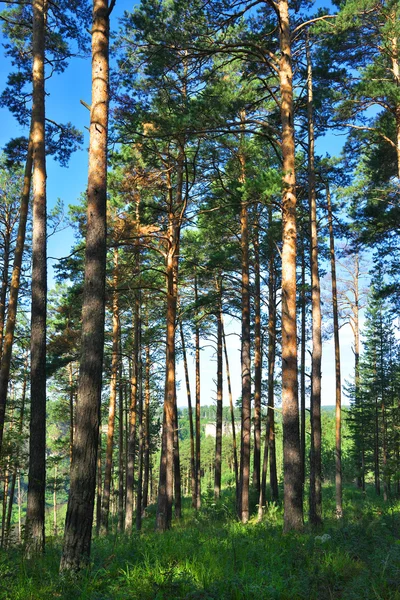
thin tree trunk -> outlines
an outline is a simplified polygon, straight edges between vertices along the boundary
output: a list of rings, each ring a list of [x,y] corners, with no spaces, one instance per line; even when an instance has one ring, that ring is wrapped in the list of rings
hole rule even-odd
[[[100,534],[107,534],[109,527],[109,517],[110,495],[112,472],[115,423],[115,417],[117,393],[117,385],[119,361],[119,312],[118,289],[119,282],[118,247],[115,247],[113,258],[113,289],[112,312],[112,356],[108,424],[106,450],[104,482],[102,500],[101,523]]]
[[[14,468],[12,475],[9,498],[7,514],[5,533],[5,541],[4,546],[6,547],[9,545],[10,539],[11,522],[13,506],[14,502],[15,490],[17,479],[17,470],[18,469]]]
[[[254,251],[254,450],[253,473],[253,484],[259,495],[260,491],[261,443],[261,397],[262,375],[262,351],[261,328],[261,290],[260,267],[259,244],[259,218],[257,215],[257,220],[255,224]]]
[[[143,412],[143,380],[142,357],[142,324],[140,312],[139,313],[139,326],[138,330],[139,344],[138,369],[138,396],[137,411],[138,433],[138,464],[137,485],[136,508],[136,530],[140,532],[142,524],[142,498],[143,476],[143,453],[144,441]],[[141,307],[141,297],[139,291],[140,303]]]
[[[184,366],[188,406],[189,425],[190,437],[190,465],[191,481],[192,503],[192,507],[196,509],[196,480],[195,457],[194,427],[193,424],[193,412],[192,408],[190,384],[188,369],[187,358],[184,336],[182,321],[180,321],[180,330],[182,350]]]
[[[241,269],[242,278],[241,285],[241,366],[242,388],[242,412],[240,476],[240,490],[239,517],[243,524],[249,520],[249,497],[250,463],[251,417],[251,370],[250,307],[249,250],[248,202],[243,198],[241,202],[240,219]],[[241,167],[240,182],[245,184],[245,158],[242,147],[239,153]],[[241,126],[244,127],[245,114],[241,112]]]
[[[151,365],[150,352],[150,345],[147,341],[145,355],[146,353],[146,362],[145,371],[146,375],[145,384],[145,415],[144,413],[145,431],[144,456],[144,468],[143,491],[143,510],[145,510],[149,502],[148,498],[149,484],[150,453],[150,369]]]
[[[328,218],[328,223],[330,242],[330,260],[331,264],[332,296],[334,332],[335,364],[335,394],[336,402],[335,425],[335,478],[336,500],[336,514],[337,518],[342,518],[343,514],[342,499],[342,476],[341,453],[341,376],[340,353],[339,326],[336,268],[335,247],[334,240],[333,219],[330,192],[328,184],[326,182],[326,191]],[[358,361],[356,360],[356,387],[357,385]],[[357,358],[359,350],[357,348]]]
[[[195,396],[196,412],[195,425],[196,447],[196,510],[200,510],[201,506],[201,456],[200,433],[200,390],[201,392],[200,383],[200,332],[198,323],[196,319],[195,330],[195,378],[196,383]],[[194,290],[196,307],[198,302],[197,273],[195,273]]]
[[[118,529],[121,533],[124,528],[124,395],[125,385],[123,385],[122,351],[120,341],[120,355],[121,357],[119,375],[119,431],[118,454],[119,459],[118,468]],[[120,333],[120,340],[121,338],[121,331]]]
[[[33,158],[32,151],[33,144],[32,127],[31,130],[25,167],[23,188],[20,205],[19,222],[14,258],[13,270],[11,279],[5,335],[2,350],[2,355],[0,371],[0,452],[1,452],[5,418],[8,387],[11,363],[12,349],[14,337],[20,280],[21,269],[26,233],[26,228],[29,204],[30,187],[31,183]]]
[[[302,235],[301,256],[301,286],[300,295],[301,317],[301,335],[300,358],[300,431],[301,453],[302,482],[304,486],[305,481],[306,467],[305,469],[306,455],[306,369],[306,311],[306,267],[304,241],[304,234]]]
[[[33,38],[32,42],[33,58],[33,95],[32,118],[33,168],[33,223],[32,246],[32,277],[31,290],[32,294],[31,313],[31,415],[30,424],[28,489],[25,531],[26,555],[30,556],[44,551],[45,541],[45,490],[46,468],[46,331],[47,285],[46,232],[46,162],[45,139],[45,26],[47,6],[47,0],[33,0]]]
[[[14,456],[15,464],[12,479],[8,509],[6,529],[6,544],[9,543],[10,536],[11,520],[14,501],[15,489],[18,473],[18,466],[20,454],[19,455],[19,448],[15,457]],[[27,350],[24,366],[24,373],[21,394],[21,404],[18,428],[18,433],[20,437],[23,430],[27,387],[29,371],[28,370],[28,364],[29,356]]]
[[[55,465],[54,470],[54,474],[53,495],[53,534],[56,538],[58,534],[57,519],[57,482],[58,484],[57,477],[57,465]]]
[[[139,339],[139,297],[137,292],[135,300],[133,328],[133,345],[132,368],[130,387],[129,429],[128,444],[128,453],[126,483],[125,522],[125,530],[128,534],[132,530],[133,522],[134,496],[134,480],[135,462],[136,440],[137,416],[138,384]],[[136,259],[138,264],[138,256]]]
[[[0,548],[4,548],[6,529],[7,502],[8,498],[9,484],[9,475],[10,475],[8,466],[9,462],[9,456],[7,459],[7,465],[4,472],[3,498],[2,499],[2,518],[1,531],[1,535]]]
[[[97,465],[97,479],[96,486],[97,490],[96,499],[96,535],[99,536],[100,534],[101,518],[101,509],[102,487],[102,429],[101,418],[100,416],[99,425],[99,437],[98,442]]]
[[[303,503],[299,424],[299,415],[297,381],[297,337],[296,314],[296,226],[295,153],[292,70],[291,61],[291,37],[288,4],[287,0],[279,0],[278,9],[280,24],[280,46],[281,54],[279,72],[281,101],[283,186],[282,211],[283,242],[282,247],[282,403],[283,425],[284,483],[284,531],[299,530],[303,528]]]
[[[178,415],[176,399],[176,393],[175,395],[174,418],[174,495],[175,517],[179,520],[182,516],[181,486],[181,473],[180,464],[179,443],[178,426],[179,428],[178,419]]]
[[[231,419],[232,437],[233,452],[234,470],[235,475],[236,495],[237,502],[238,504],[239,484],[239,469],[237,451],[236,431],[235,424],[235,419],[233,401],[231,382],[230,373],[229,362],[227,350],[225,332],[224,330],[223,317],[221,313],[222,336],[224,352],[226,368],[229,402]]]
[[[273,501],[277,502],[279,497],[277,470],[275,430],[275,415],[274,392],[275,384],[274,380],[275,376],[276,344],[276,292],[273,249],[271,243],[269,261],[269,279],[268,283],[269,293],[269,308],[268,331],[268,417],[267,421],[270,473],[270,478],[271,496]],[[272,221],[272,210],[270,210],[270,224]]]
[[[307,38],[306,46],[307,62],[307,80],[308,98],[307,102],[308,144],[308,181],[310,216],[311,265],[312,339],[311,418],[311,445],[310,468],[310,491],[309,514],[311,524],[319,527],[322,523],[322,474],[321,451],[321,374],[322,344],[321,325],[322,321],[321,312],[321,301],[318,259],[318,240],[315,171],[314,148],[315,144],[314,133],[313,100],[312,65],[308,37]]]
[[[223,352],[222,348],[223,344],[222,337],[222,295],[221,284],[220,280],[217,284],[217,291],[219,295],[218,301],[217,324],[217,392],[216,415],[216,434],[215,457],[214,495],[217,500],[220,496],[221,490],[221,482],[222,450],[222,429],[223,407]]]
[[[89,158],[87,228],[85,260],[85,272],[82,317],[82,335],[80,373],[76,411],[76,422],[70,488],[65,527],[64,545],[60,571],[79,570],[89,559],[90,555],[96,479],[96,463],[98,446],[102,377],[104,338],[106,247],[107,152],[109,86],[108,82],[109,60],[109,13],[108,0],[93,0],[92,52],[92,95]]]
[[[11,231],[12,229],[10,221],[10,215],[7,216],[5,230],[3,235],[4,239],[4,243],[3,252],[4,256],[3,269],[0,293],[0,362],[2,357],[4,329],[6,306],[6,299],[8,286],[9,274],[10,251],[11,235]]]
[[[267,472],[268,464],[269,448],[270,426],[269,414],[268,412],[267,417],[265,435],[265,439],[264,448],[261,478],[259,497],[258,508],[258,522],[261,522],[264,512],[264,506],[266,502],[266,490]]]
[[[69,406],[70,428],[70,446],[69,450],[70,462],[70,468],[72,463],[72,453],[74,437],[74,399],[73,376],[73,364],[74,363],[70,362],[68,367],[69,383]]]

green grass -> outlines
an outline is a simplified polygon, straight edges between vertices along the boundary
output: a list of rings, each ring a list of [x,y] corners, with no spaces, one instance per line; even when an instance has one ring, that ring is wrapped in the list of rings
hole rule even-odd
[[[282,535],[282,510],[280,506],[270,508],[263,523],[250,522],[246,527],[236,522],[233,516],[233,502],[228,493],[216,504],[209,495],[200,514],[186,509],[182,521],[174,524],[173,530],[161,535],[153,532],[154,510],[145,521],[143,534],[130,537],[111,535],[106,539],[94,539],[91,568],[82,572],[78,578],[68,577],[60,578],[58,574],[60,546],[50,540],[44,557],[28,563],[17,549],[0,554],[0,600],[88,600],[207,599],[259,600],[266,599],[288,600],[375,599],[400,600],[400,502],[385,504],[371,493],[364,495],[354,488],[346,488],[344,492],[346,518],[339,524],[333,517],[334,490],[327,486],[324,491],[325,525],[323,531],[313,532],[306,527],[303,534]]]

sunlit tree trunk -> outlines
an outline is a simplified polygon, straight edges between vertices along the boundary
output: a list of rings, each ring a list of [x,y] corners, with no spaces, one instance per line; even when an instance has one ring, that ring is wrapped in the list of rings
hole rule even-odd
[[[45,490],[46,468],[46,319],[47,303],[46,210],[46,161],[45,138],[45,28],[47,5],[47,0],[33,0],[33,38],[32,42],[33,58],[33,95],[32,118],[33,186],[32,276],[31,283],[32,302],[31,307],[31,408],[29,450],[29,468],[27,506],[25,530],[26,553],[28,557],[38,552],[43,552],[45,544]]]
[[[109,13],[108,0],[93,0],[92,52],[92,93],[89,159],[87,225],[83,303],[80,373],[76,411],[76,423],[70,486],[65,528],[64,545],[60,570],[79,570],[90,558],[96,477],[96,466],[98,446],[102,377],[104,338],[106,247],[107,152],[109,87],[108,83],[109,61]]]
[[[280,0],[277,5],[279,17],[280,45],[281,52],[279,74],[281,97],[282,151],[283,185],[282,212],[283,241],[282,246],[282,405],[283,427],[284,481],[284,531],[298,530],[303,528],[303,504],[298,401],[297,376],[297,338],[296,315],[296,201],[294,119],[293,106],[293,78],[291,62],[291,39],[288,4],[287,0]]]

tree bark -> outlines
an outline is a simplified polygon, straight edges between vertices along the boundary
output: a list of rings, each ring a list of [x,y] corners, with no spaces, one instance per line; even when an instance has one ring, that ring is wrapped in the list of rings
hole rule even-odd
[[[201,506],[201,456],[200,433],[200,399],[201,395],[200,380],[200,328],[196,319],[195,330],[195,376],[196,380],[195,397],[196,412],[195,423],[196,449],[196,510],[200,510]],[[195,301],[197,307],[198,299],[197,273],[195,273],[194,289]]]
[[[334,335],[335,361],[335,464],[335,479],[336,501],[336,514],[337,518],[342,518],[343,514],[342,499],[342,477],[341,454],[341,376],[340,353],[338,305],[336,267],[335,249],[333,225],[333,218],[329,186],[326,182],[326,192],[330,246],[331,277],[332,283],[332,299],[333,313]],[[356,390],[357,386],[358,361],[356,358]]]
[[[261,444],[261,397],[262,375],[262,351],[261,328],[261,290],[259,244],[259,219],[258,216],[255,224],[254,247],[254,436],[253,485],[259,495],[260,491]]]
[[[132,369],[130,387],[129,427],[127,464],[126,485],[125,520],[125,530],[128,534],[132,530],[133,522],[134,496],[134,480],[135,462],[136,440],[137,416],[138,384],[139,340],[139,298],[138,293],[136,293],[133,324],[133,340]],[[138,254],[136,257],[137,271],[139,270]]]
[[[230,373],[229,362],[227,350],[225,332],[224,330],[223,317],[221,313],[222,338],[223,342],[227,378],[229,401],[232,432],[233,460],[234,464],[235,481],[236,489],[236,501],[238,506],[239,482],[239,469],[237,453],[237,447],[236,434],[235,419],[233,401],[231,382]]]
[[[300,433],[301,455],[302,480],[303,486],[305,482],[306,468],[306,369],[306,344],[307,340],[306,327],[306,267],[304,241],[304,232],[301,238],[302,242],[301,247],[301,287],[300,291],[301,331],[300,362]]]
[[[297,338],[296,315],[296,221],[295,156],[292,68],[291,63],[291,39],[288,4],[287,0],[279,0],[278,5],[281,53],[279,71],[281,98],[282,150],[283,183],[282,214],[283,240],[282,249],[282,403],[283,425],[284,483],[284,531],[299,530],[303,528],[303,504],[301,462],[299,431],[299,419],[297,377]]]
[[[181,484],[180,454],[179,453],[179,439],[178,430],[179,426],[178,419],[178,415],[176,399],[176,392],[175,394],[174,419],[174,496],[175,518],[180,519],[182,516]]]
[[[313,100],[312,65],[308,37],[306,43],[307,67],[307,91],[308,157],[308,183],[310,216],[311,266],[311,283],[312,321],[312,363],[311,394],[311,439],[309,516],[312,526],[320,526],[322,522],[322,490],[321,437],[321,372],[322,346],[321,325],[322,321],[321,312],[321,300],[318,258],[318,240],[316,194],[314,148],[315,144],[314,133]]]
[[[276,451],[275,428],[275,408],[274,397],[275,383],[274,379],[275,375],[276,345],[276,291],[273,248],[271,243],[269,251],[269,278],[268,283],[269,295],[268,344],[268,404],[267,427],[270,470],[270,478],[271,496],[273,501],[277,502],[279,497],[277,471]],[[272,211],[270,208],[270,223],[272,223]]]
[[[110,494],[112,473],[115,421],[115,417],[117,393],[117,387],[119,360],[119,311],[118,288],[119,282],[118,247],[115,246],[113,256],[113,289],[112,312],[112,358],[108,423],[106,449],[104,482],[103,489],[100,533],[104,535],[108,533],[109,523]]]
[[[196,480],[195,457],[194,427],[193,424],[193,412],[192,408],[190,384],[188,369],[187,358],[184,336],[182,321],[180,321],[180,330],[182,349],[187,394],[190,438],[190,464],[191,482],[192,504],[192,508],[196,508]]]
[[[76,421],[70,489],[65,527],[64,547],[60,567],[61,571],[78,570],[88,561],[90,556],[96,477],[96,463],[98,446],[102,377],[104,338],[106,247],[107,154],[108,113],[109,93],[108,77],[109,69],[109,13],[108,0],[93,0],[92,52],[92,95],[89,158],[87,226],[83,306],[80,372],[76,413]]]
[[[241,366],[242,388],[241,449],[240,472],[240,482],[239,517],[242,523],[247,523],[249,516],[249,498],[250,464],[251,415],[251,364],[250,311],[250,289],[249,266],[249,241],[248,208],[246,198],[241,198],[240,223],[241,263],[242,278],[241,283]],[[245,161],[244,150],[242,146],[239,151],[240,169],[241,167],[240,182],[243,186],[245,182]],[[241,112],[241,125],[243,129],[245,116]],[[241,145],[244,137],[242,133]]]
[[[3,261],[3,269],[1,281],[0,298],[0,362],[2,357],[4,329],[6,308],[6,301],[9,278],[9,273],[10,251],[12,227],[10,220],[10,215],[8,214],[5,219],[5,226],[3,234],[4,243],[3,250],[4,256]]]
[[[118,463],[118,529],[121,533],[124,528],[124,395],[125,385],[123,385],[123,375],[122,360],[121,341],[120,343],[120,353],[121,359],[119,373],[119,406],[118,404],[119,412],[119,430],[118,453],[119,462]]]
[[[164,407],[162,444],[156,522],[156,529],[163,532],[171,527],[173,492],[174,436],[176,393],[175,335],[177,309],[177,286],[178,264],[177,259],[179,248],[180,227],[173,212],[171,199],[168,230],[168,248],[166,260],[167,304],[166,362],[166,373]]]
[[[217,281],[218,304],[217,321],[217,388],[216,411],[216,434],[215,457],[214,495],[217,500],[220,496],[221,491],[222,459],[222,430],[223,408],[223,357],[222,348],[223,344],[222,339],[222,297],[221,282]]]
[[[32,245],[32,275],[31,290],[32,294],[31,313],[31,408],[29,450],[29,468],[27,506],[25,531],[26,555],[30,556],[44,551],[45,541],[45,490],[46,468],[46,326],[47,292],[46,221],[46,162],[45,139],[45,26],[47,7],[47,0],[33,0],[33,92],[32,125],[33,179],[33,222]]]
[[[145,386],[145,409],[144,420],[145,426],[144,439],[145,437],[144,446],[144,467],[143,490],[143,510],[145,510],[148,505],[149,472],[150,468],[150,370],[151,366],[150,351],[150,346],[148,341],[147,343],[145,352],[146,358],[145,375],[146,373]]]
[[[142,524],[142,501],[143,471],[143,454],[144,442],[143,413],[143,380],[142,357],[142,332],[141,309],[141,295],[139,291],[139,300],[140,304],[139,311],[139,317],[138,336],[139,344],[138,367],[138,391],[137,412],[138,434],[138,462],[137,485],[136,508],[136,530],[140,532]]]

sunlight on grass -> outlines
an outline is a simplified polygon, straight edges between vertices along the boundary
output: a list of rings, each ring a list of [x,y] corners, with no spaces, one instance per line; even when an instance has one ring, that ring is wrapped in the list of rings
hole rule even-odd
[[[316,533],[306,528],[304,533],[282,535],[282,508],[280,504],[268,506],[262,524],[254,518],[245,526],[233,519],[234,499],[228,492],[220,502],[208,501],[198,514],[186,506],[182,521],[174,524],[173,529],[162,535],[154,533],[153,514],[144,521],[144,533],[127,536],[115,533],[106,538],[95,539],[93,543],[93,565],[78,577],[59,579],[60,540],[48,540],[46,555],[35,562],[25,561],[17,549],[0,555],[0,600],[41,600],[49,598],[64,600],[170,600],[182,598],[189,600],[253,600],[333,600],[377,600],[399,600],[400,564],[400,505],[398,501],[386,504],[369,493],[365,494],[353,488],[345,489],[346,517],[339,523],[333,516],[334,494],[330,488],[324,487],[325,526],[323,531]]]

